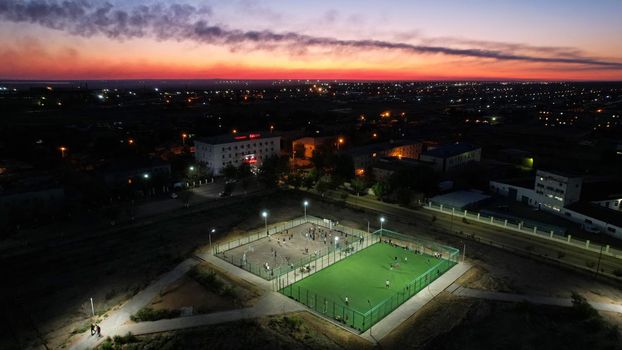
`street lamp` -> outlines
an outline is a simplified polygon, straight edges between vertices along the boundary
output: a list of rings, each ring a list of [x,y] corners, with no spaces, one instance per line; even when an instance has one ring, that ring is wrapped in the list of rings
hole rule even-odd
[[[212,242],[211,238],[212,234],[216,232],[215,228],[212,228],[209,233],[209,239],[210,251],[212,248]]]
[[[64,158],[65,156],[65,152],[67,149],[66,147],[62,146],[60,147],[59,148],[60,152],[61,150],[61,158]]]
[[[337,150],[341,149],[340,148],[340,145],[344,143],[344,139],[341,137],[339,138],[338,139],[337,146]]]
[[[382,235],[383,226],[384,221],[385,223],[385,219],[384,217],[380,217],[380,232]]]
[[[150,177],[149,173],[144,173],[143,176],[144,179],[149,179]]]
[[[309,204],[309,203],[306,199],[303,203],[304,209],[304,216],[306,222],[307,219],[307,207]]]
[[[264,219],[265,225],[266,235],[268,236],[269,234],[267,224],[267,219],[268,215],[267,211],[264,210],[261,214],[261,215]]]
[[[194,171],[195,170],[194,166],[190,166],[189,169],[190,171]]]
[[[185,145],[186,138],[189,136],[185,133],[183,133],[181,134],[182,138],[182,144]]]

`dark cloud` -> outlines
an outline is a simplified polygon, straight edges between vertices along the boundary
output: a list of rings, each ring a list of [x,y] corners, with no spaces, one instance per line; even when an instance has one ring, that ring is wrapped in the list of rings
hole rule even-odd
[[[87,0],[65,0],[61,1],[49,0],[0,0],[0,20],[22,23],[31,23],[81,36],[101,35],[118,40],[146,37],[153,37],[159,40],[190,40],[201,43],[228,45],[239,49],[240,45],[248,45],[254,49],[272,50],[282,48],[299,52],[307,47],[331,47],[336,49],[385,50],[396,50],[420,54],[438,54],[462,57],[481,58],[497,60],[580,65],[597,68],[622,69],[622,62],[607,61],[580,55],[577,51],[538,47],[539,55],[521,54],[515,52],[522,47],[513,44],[499,45],[494,48],[487,48],[485,44],[478,48],[456,48],[438,44],[420,45],[380,40],[344,40],[335,38],[314,36],[291,32],[278,33],[270,31],[247,31],[232,29],[209,22],[211,11],[205,7],[200,8],[186,4],[164,4],[140,5],[129,8],[117,7],[109,3],[95,4]],[[470,44],[482,44],[482,42],[470,42]]]

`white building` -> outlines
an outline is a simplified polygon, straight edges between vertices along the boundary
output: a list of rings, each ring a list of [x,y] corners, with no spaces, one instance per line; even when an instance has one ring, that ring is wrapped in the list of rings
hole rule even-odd
[[[579,201],[581,195],[582,177],[556,172],[555,173],[546,171],[538,170],[536,174],[535,188],[534,189],[537,195],[537,206],[543,206],[547,209],[559,212],[562,208]]]
[[[432,163],[435,171],[440,172],[447,172],[460,167],[471,162],[479,162],[481,159],[481,148],[472,145],[461,143],[454,144],[450,144],[431,149],[420,155],[420,160]]]
[[[229,134],[211,137],[201,138],[194,139],[195,149],[195,158],[197,162],[202,163],[212,170],[215,175],[219,175],[224,167],[230,164],[236,167],[245,162],[254,167],[259,167],[264,159],[274,156],[280,155],[280,136],[275,136],[272,134],[263,135],[259,133],[250,133],[246,134]]]
[[[537,170],[535,181],[531,187],[525,183],[520,183],[504,181],[490,181],[489,188],[494,192],[531,206],[540,208],[554,213],[583,226],[586,230],[605,233],[618,238],[622,238],[622,213],[619,209],[622,201],[619,197],[605,201],[588,199],[580,202],[583,183],[582,177],[562,173]]]

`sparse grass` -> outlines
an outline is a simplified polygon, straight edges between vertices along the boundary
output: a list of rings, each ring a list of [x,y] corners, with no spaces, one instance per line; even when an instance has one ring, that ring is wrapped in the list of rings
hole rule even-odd
[[[71,333],[72,335],[75,334],[80,334],[85,332],[90,328],[91,322],[92,321],[85,321],[78,327],[73,329]]]
[[[195,266],[195,267],[191,269],[188,273],[189,277],[193,278],[193,279],[206,288],[216,293],[221,293],[221,291],[224,287],[224,282],[217,277],[215,272],[211,271],[204,271],[199,268]]]
[[[209,290],[219,295],[232,298],[236,300],[238,296],[235,286],[225,283],[222,279],[218,277],[216,273],[212,271],[207,271],[203,270],[197,266],[196,266],[188,272],[188,276],[192,278],[200,284]]]

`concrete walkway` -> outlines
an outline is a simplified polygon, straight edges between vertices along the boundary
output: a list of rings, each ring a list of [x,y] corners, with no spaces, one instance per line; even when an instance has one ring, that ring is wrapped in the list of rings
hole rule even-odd
[[[109,334],[110,336],[119,335],[124,335],[130,332],[136,335],[140,335],[192,328],[216,324],[226,323],[243,319],[251,319],[305,310],[305,307],[276,292],[269,292],[263,296],[255,306],[249,308],[239,309],[214,313],[147,322],[133,323],[124,325],[116,329],[114,334]]]
[[[472,267],[469,263],[461,262],[450,269],[424,289],[399,306],[398,308],[374,325],[367,331],[361,334],[362,337],[370,342],[377,343],[434,298],[440,293],[446,289],[467,271]]]
[[[195,259],[186,259],[171,271],[165,274],[153,283],[133,297],[119,309],[108,313],[109,315],[106,319],[99,323],[101,328],[103,337],[99,338],[90,335],[90,330],[81,335],[79,339],[72,344],[70,350],[92,349],[107,336],[117,334],[117,330],[130,320],[130,316],[148,304],[165,288],[185,275],[191,268],[200,262]]]
[[[452,284],[448,289],[448,291],[458,296],[475,298],[508,302],[519,302],[526,301],[535,304],[568,307],[572,306],[572,300],[569,298],[560,298],[532,295],[526,295],[507,293],[488,291],[476,289],[466,288],[456,284]],[[622,313],[622,305],[616,304],[606,303],[588,302],[596,310],[609,312]]]

